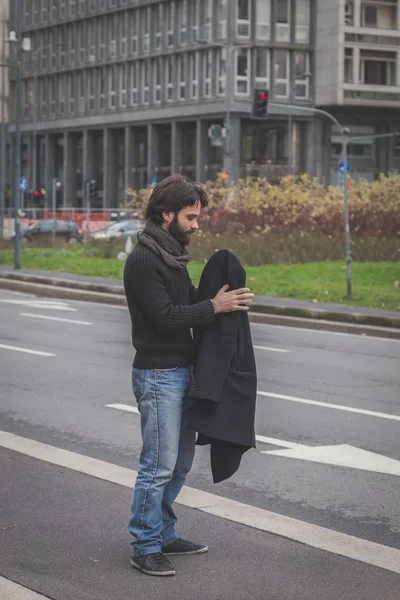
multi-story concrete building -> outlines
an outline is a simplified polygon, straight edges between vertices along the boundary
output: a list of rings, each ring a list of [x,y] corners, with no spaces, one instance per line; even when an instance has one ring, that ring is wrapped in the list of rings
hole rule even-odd
[[[269,118],[264,122],[251,120],[252,87],[268,87],[270,102],[327,108],[354,132],[385,131],[399,123],[400,89],[400,37],[398,0],[345,2],[336,0],[26,0],[23,21],[24,36],[32,39],[32,53],[26,53],[23,76],[23,173],[36,189],[46,185],[55,176],[61,184],[58,201],[63,206],[81,206],[85,179],[95,179],[99,190],[98,204],[110,208],[124,201],[126,188],[143,188],[153,177],[159,178],[178,171],[200,180],[213,179],[225,165],[234,179],[244,175],[263,175],[275,179],[286,173],[289,167],[328,179],[338,162],[339,140],[328,122],[297,110],[292,113],[289,136],[288,110],[270,105]],[[356,167],[367,173],[395,168],[397,159],[387,144],[366,143],[350,149]],[[228,106],[231,112],[231,141],[229,155],[221,146],[213,146],[208,134],[211,124],[223,124]]]

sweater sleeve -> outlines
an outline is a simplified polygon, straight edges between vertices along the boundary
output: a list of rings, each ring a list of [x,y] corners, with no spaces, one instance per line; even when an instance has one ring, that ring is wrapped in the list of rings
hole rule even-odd
[[[149,265],[144,263],[136,263],[133,269],[132,277],[131,281],[135,281],[135,295],[141,307],[156,330],[162,333],[168,333],[183,328],[189,328],[197,326],[205,326],[213,322],[215,318],[215,313],[213,304],[211,300],[206,300],[193,305],[173,305],[161,273],[156,269],[149,270]]]

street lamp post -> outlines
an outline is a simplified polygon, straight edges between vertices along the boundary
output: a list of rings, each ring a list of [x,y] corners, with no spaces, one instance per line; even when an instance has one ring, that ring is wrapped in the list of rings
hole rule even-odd
[[[5,200],[5,184],[6,162],[6,137],[5,133],[6,125],[5,114],[6,92],[5,63],[2,66],[2,90],[1,113],[1,137],[0,146],[1,144],[0,153],[0,238],[3,238],[4,232]],[[2,60],[5,61],[6,37],[6,11],[5,0],[3,0],[2,13],[2,38],[3,42],[2,47]]]

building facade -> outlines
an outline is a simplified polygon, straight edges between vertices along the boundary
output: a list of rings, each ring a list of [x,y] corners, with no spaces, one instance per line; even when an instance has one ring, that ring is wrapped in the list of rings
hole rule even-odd
[[[224,166],[234,180],[246,175],[265,176],[274,181],[289,171],[304,171],[328,181],[336,175],[339,142],[329,123],[303,111],[288,111],[286,104],[327,109],[355,132],[381,132],[396,125],[400,103],[399,47],[400,35],[398,2],[321,0],[24,0],[23,33],[31,38],[32,52],[24,54],[22,97],[23,127],[22,169],[32,189],[47,188],[53,177],[60,183],[57,200],[59,207],[82,207],[85,181],[94,178],[99,189],[97,207],[112,208],[125,202],[127,188],[138,189],[175,171],[200,180],[214,179]],[[360,167],[365,174],[396,167],[396,152],[387,145],[370,144],[349,151],[362,153]],[[253,87],[269,88],[269,118],[265,121],[251,120],[251,103]],[[210,125],[223,125],[228,108],[231,116],[229,152],[210,142]],[[14,147],[11,143],[10,172]]]

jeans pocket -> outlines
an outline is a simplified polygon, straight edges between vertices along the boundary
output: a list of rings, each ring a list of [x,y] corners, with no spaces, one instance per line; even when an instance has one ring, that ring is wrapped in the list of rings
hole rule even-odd
[[[144,393],[145,383],[145,371],[133,368],[132,373],[132,388],[137,402],[138,404]]]

